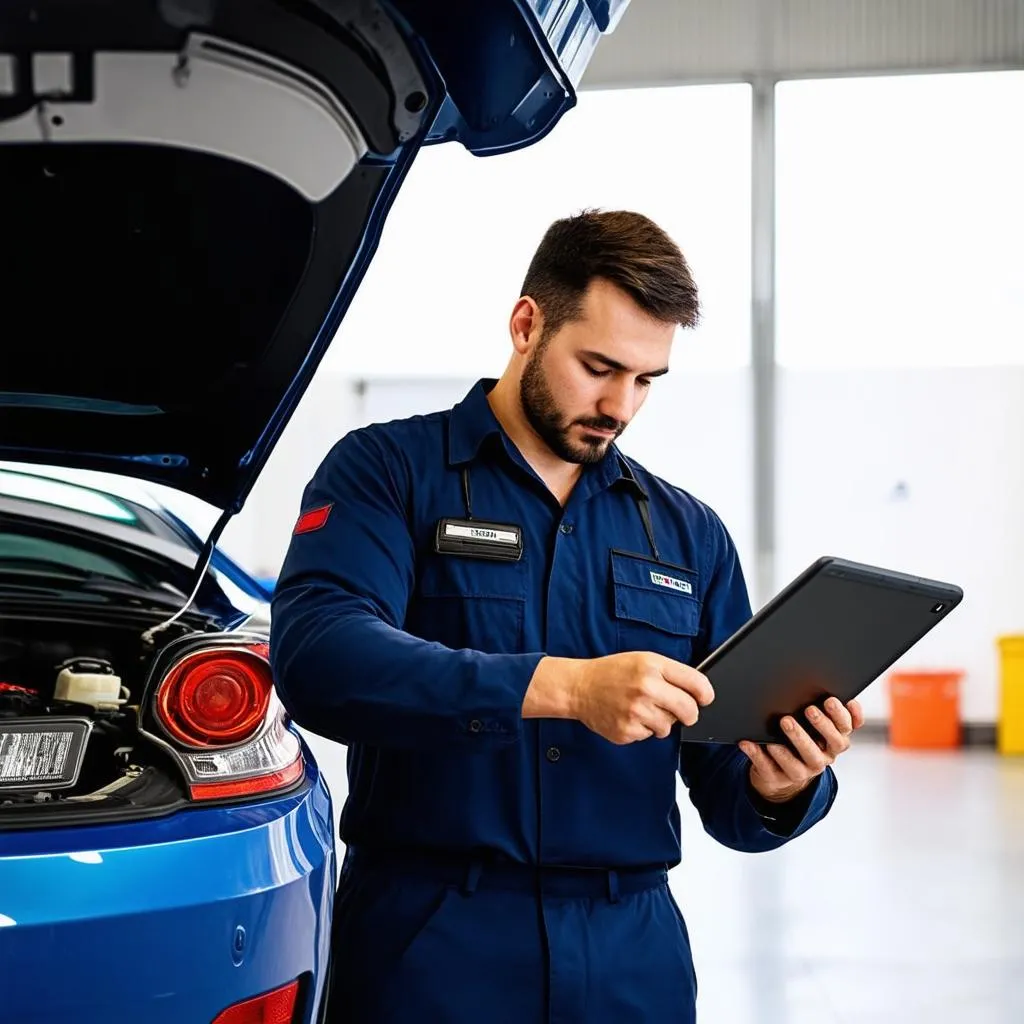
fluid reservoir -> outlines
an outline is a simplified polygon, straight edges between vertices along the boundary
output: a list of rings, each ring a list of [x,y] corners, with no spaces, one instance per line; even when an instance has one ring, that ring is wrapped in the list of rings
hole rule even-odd
[[[127,689],[121,685],[121,680],[108,662],[96,659],[75,659],[62,665],[58,674],[54,695],[56,699],[88,704],[99,710],[115,710],[126,702],[129,694]]]

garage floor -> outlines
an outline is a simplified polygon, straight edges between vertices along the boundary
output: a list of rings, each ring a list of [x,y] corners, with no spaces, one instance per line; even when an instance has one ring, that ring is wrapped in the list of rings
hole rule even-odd
[[[1024,1020],[1024,758],[1008,759],[975,748],[954,754],[893,751],[883,743],[864,740],[844,757],[838,767],[840,795],[829,817],[808,834],[776,853],[752,856],[733,853],[707,839],[683,791],[685,861],[672,874],[672,888],[687,917],[700,982],[699,1020],[704,1024],[1019,1024]]]

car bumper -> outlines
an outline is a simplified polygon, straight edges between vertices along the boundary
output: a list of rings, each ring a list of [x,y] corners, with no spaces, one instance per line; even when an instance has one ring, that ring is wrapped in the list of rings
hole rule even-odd
[[[0,1019],[21,1024],[117,1024],[209,1024],[227,1007],[301,978],[299,1022],[316,1021],[326,979],[335,869],[330,795],[310,763],[303,786],[293,794],[245,806],[200,808],[149,822],[0,834]]]

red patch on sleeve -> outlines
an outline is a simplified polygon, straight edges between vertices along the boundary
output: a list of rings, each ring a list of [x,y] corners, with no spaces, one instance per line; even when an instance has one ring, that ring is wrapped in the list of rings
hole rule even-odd
[[[326,525],[333,503],[306,511],[300,515],[296,523],[293,533],[297,535],[315,531]]]

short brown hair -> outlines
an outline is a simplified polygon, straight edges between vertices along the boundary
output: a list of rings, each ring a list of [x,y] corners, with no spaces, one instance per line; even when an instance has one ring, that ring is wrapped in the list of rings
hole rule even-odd
[[[698,321],[700,312],[696,286],[687,263],[678,245],[648,217],[632,211],[603,211],[591,209],[556,221],[547,229],[531,261],[520,294],[532,297],[543,313],[545,335],[580,316],[584,295],[593,279],[603,279],[622,289],[653,319],[692,328]]]

